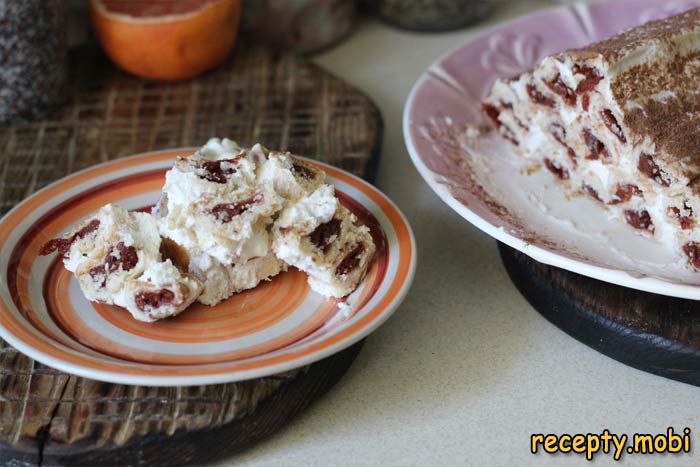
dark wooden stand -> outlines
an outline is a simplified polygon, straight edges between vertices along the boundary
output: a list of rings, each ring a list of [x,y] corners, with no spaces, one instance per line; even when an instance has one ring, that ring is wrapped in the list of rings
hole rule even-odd
[[[502,260],[513,282],[532,306],[548,320],[573,337],[600,352],[621,362],[644,371],[687,383],[700,386],[700,302],[679,299],[642,292],[596,280],[537,262],[514,249],[499,243]]]
[[[381,115],[375,105],[362,93],[297,56],[240,43],[230,60],[215,70],[193,80],[175,83],[156,83],[133,78],[115,69],[95,47],[73,51],[68,105],[45,120],[0,128],[0,212],[5,212],[37,189],[70,173],[105,160],[150,150],[201,145],[212,136],[231,137],[246,145],[260,142],[273,149],[284,149],[323,160],[371,180],[375,174],[382,135]],[[158,388],[109,384],[65,374],[31,360],[0,340],[0,466],[125,465],[172,466],[211,461],[236,452],[274,433],[342,377],[361,348],[362,343],[308,367],[280,375],[237,383],[195,387]]]

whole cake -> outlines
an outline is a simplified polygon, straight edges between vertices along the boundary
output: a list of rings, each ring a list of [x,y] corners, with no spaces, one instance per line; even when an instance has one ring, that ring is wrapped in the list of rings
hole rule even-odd
[[[514,77],[496,81],[482,107],[500,135],[512,143],[526,157],[539,160],[569,192],[581,193],[606,206],[610,213],[641,233],[673,246],[692,268],[700,269],[700,114],[700,9],[695,9],[664,20],[654,21],[585,47],[547,57],[533,70]]]

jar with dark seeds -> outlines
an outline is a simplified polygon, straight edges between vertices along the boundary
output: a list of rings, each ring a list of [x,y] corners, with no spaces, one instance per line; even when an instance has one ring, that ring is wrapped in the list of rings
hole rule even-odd
[[[59,106],[64,101],[67,73],[66,21],[66,0],[0,0],[0,123],[20,122],[41,118]]]

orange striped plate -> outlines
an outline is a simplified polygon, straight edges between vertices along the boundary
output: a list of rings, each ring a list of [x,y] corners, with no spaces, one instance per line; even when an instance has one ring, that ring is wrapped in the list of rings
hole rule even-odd
[[[120,308],[88,302],[81,293],[76,280],[63,268],[59,258],[37,256],[38,248],[47,240],[68,230],[88,214],[110,201],[132,209],[148,209],[157,199],[167,171],[176,155],[189,155],[194,149],[181,149],[147,153],[98,165],[56,182],[27,199],[0,220],[0,336],[33,359],[64,371],[90,378],[118,383],[160,386],[222,383],[260,377],[288,370],[311,363],[346,348],[369,334],[391,315],[403,299],[413,278],[416,254],[415,241],[407,221],[394,204],[375,188],[355,176],[317,161],[308,161],[326,171],[342,202],[370,228],[380,253],[360,287],[340,305],[309,290],[304,273],[291,270],[252,290],[241,293],[214,307],[196,304],[179,316],[151,324],[136,321]]]

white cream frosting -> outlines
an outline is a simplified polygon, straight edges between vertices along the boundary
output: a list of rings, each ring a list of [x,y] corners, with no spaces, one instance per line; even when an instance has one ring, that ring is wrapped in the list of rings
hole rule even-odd
[[[314,180],[308,180],[303,183],[294,175],[293,170],[294,160],[290,154],[276,152],[272,152],[265,163],[261,166],[258,175],[258,184],[273,187],[276,193],[288,201],[295,201],[311,193],[325,181],[325,173],[321,171],[314,171],[315,176]]]
[[[310,233],[318,226],[331,220],[337,209],[339,204],[333,187],[329,185],[323,185],[307,197],[303,198],[297,202],[292,204],[282,212],[276,224],[282,228],[290,226],[294,226],[302,232],[306,234]]]
[[[160,233],[189,250],[202,251],[224,264],[241,264],[253,258],[267,255],[270,250],[270,241],[267,226],[272,222],[271,218],[282,208],[283,201],[272,187],[258,184],[257,173],[261,165],[265,165],[267,150],[258,144],[248,151],[229,139],[222,140],[214,138],[192,156],[178,159],[172,169],[167,172],[163,190],[166,208],[160,215]],[[247,204],[247,208],[227,222],[220,221],[213,212],[217,206],[229,204]],[[220,167],[224,172],[225,183],[215,182],[207,178],[209,172],[201,167],[205,161],[230,160],[235,162],[223,162]]]

